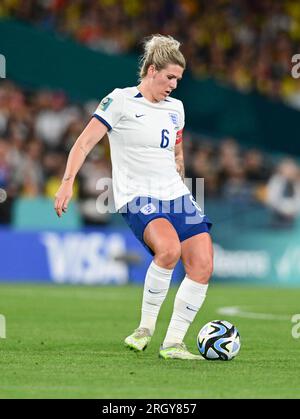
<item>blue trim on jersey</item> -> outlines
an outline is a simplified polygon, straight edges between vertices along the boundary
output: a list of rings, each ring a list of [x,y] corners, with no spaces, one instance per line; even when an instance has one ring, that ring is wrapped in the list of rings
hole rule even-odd
[[[152,249],[148,247],[144,240],[144,231],[148,224],[155,219],[160,218],[164,218],[173,225],[181,242],[195,235],[203,233],[209,233],[212,225],[211,221],[195,207],[189,193],[173,200],[168,201],[164,201],[149,197],[138,197],[122,207],[119,211],[137,238],[150,254],[154,255]]]
[[[97,114],[93,114],[93,118],[94,117],[104,124],[108,129],[110,131],[112,128],[108,122],[104,119],[98,115]]]
[[[171,102],[171,101],[166,99],[163,101]]]

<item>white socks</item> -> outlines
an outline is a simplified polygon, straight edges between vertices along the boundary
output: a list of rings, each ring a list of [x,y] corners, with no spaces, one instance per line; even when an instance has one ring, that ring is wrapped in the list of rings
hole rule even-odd
[[[182,342],[189,327],[203,303],[205,299],[208,286],[208,284],[201,284],[194,281],[185,276],[177,292],[175,300],[173,313],[167,332],[165,339],[163,343],[163,347],[168,347],[176,343],[180,343]]]
[[[163,343],[163,347],[167,347],[177,343],[181,343],[185,336],[190,325],[193,321],[197,313],[205,300],[208,284],[201,284],[196,282],[185,276],[178,290],[176,295],[172,317]],[[161,306],[167,295],[173,272],[174,271],[157,266],[153,260],[148,269],[145,280],[143,296],[141,321],[139,327],[148,328],[153,336],[157,319]]]
[[[169,269],[162,268],[156,265],[153,260],[148,269],[145,280],[143,297],[141,321],[139,327],[149,328],[151,335],[152,335],[154,331],[157,318],[162,304],[166,296],[170,285],[172,274],[174,269],[169,270]]]

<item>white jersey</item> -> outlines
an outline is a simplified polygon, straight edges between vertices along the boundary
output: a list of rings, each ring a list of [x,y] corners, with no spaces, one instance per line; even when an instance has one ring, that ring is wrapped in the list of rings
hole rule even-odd
[[[175,146],[177,133],[184,128],[184,109],[181,101],[170,97],[157,103],[153,103],[144,98],[136,86],[122,89],[116,89],[102,100],[95,112],[94,116],[107,126],[111,152],[113,187],[115,205],[117,210],[138,196],[147,196],[163,200],[172,200],[186,194],[190,193],[176,169],[175,156]]]

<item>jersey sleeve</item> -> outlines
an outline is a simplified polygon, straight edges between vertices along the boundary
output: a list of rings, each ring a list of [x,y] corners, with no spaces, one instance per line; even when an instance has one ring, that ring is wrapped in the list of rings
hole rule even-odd
[[[178,144],[182,142],[183,136],[183,130],[185,123],[185,117],[184,108],[182,102],[180,102],[179,118],[179,129],[176,134],[176,144]]]
[[[124,97],[121,89],[116,89],[112,91],[112,92],[102,99],[100,103],[94,113],[93,116],[103,123],[107,127],[109,131],[114,128],[122,117]]]

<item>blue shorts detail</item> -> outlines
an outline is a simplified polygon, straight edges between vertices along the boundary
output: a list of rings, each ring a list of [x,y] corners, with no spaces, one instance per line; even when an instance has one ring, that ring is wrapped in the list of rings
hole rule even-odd
[[[149,197],[138,197],[134,199],[129,203],[123,206],[119,211],[135,235],[138,239],[151,255],[155,255],[152,251],[143,240],[144,231],[149,222],[157,218],[165,218],[172,224],[176,231],[181,242],[195,235],[205,232],[209,233],[212,226],[211,221],[202,213],[201,209],[190,194],[188,194],[170,201],[164,201]]]

